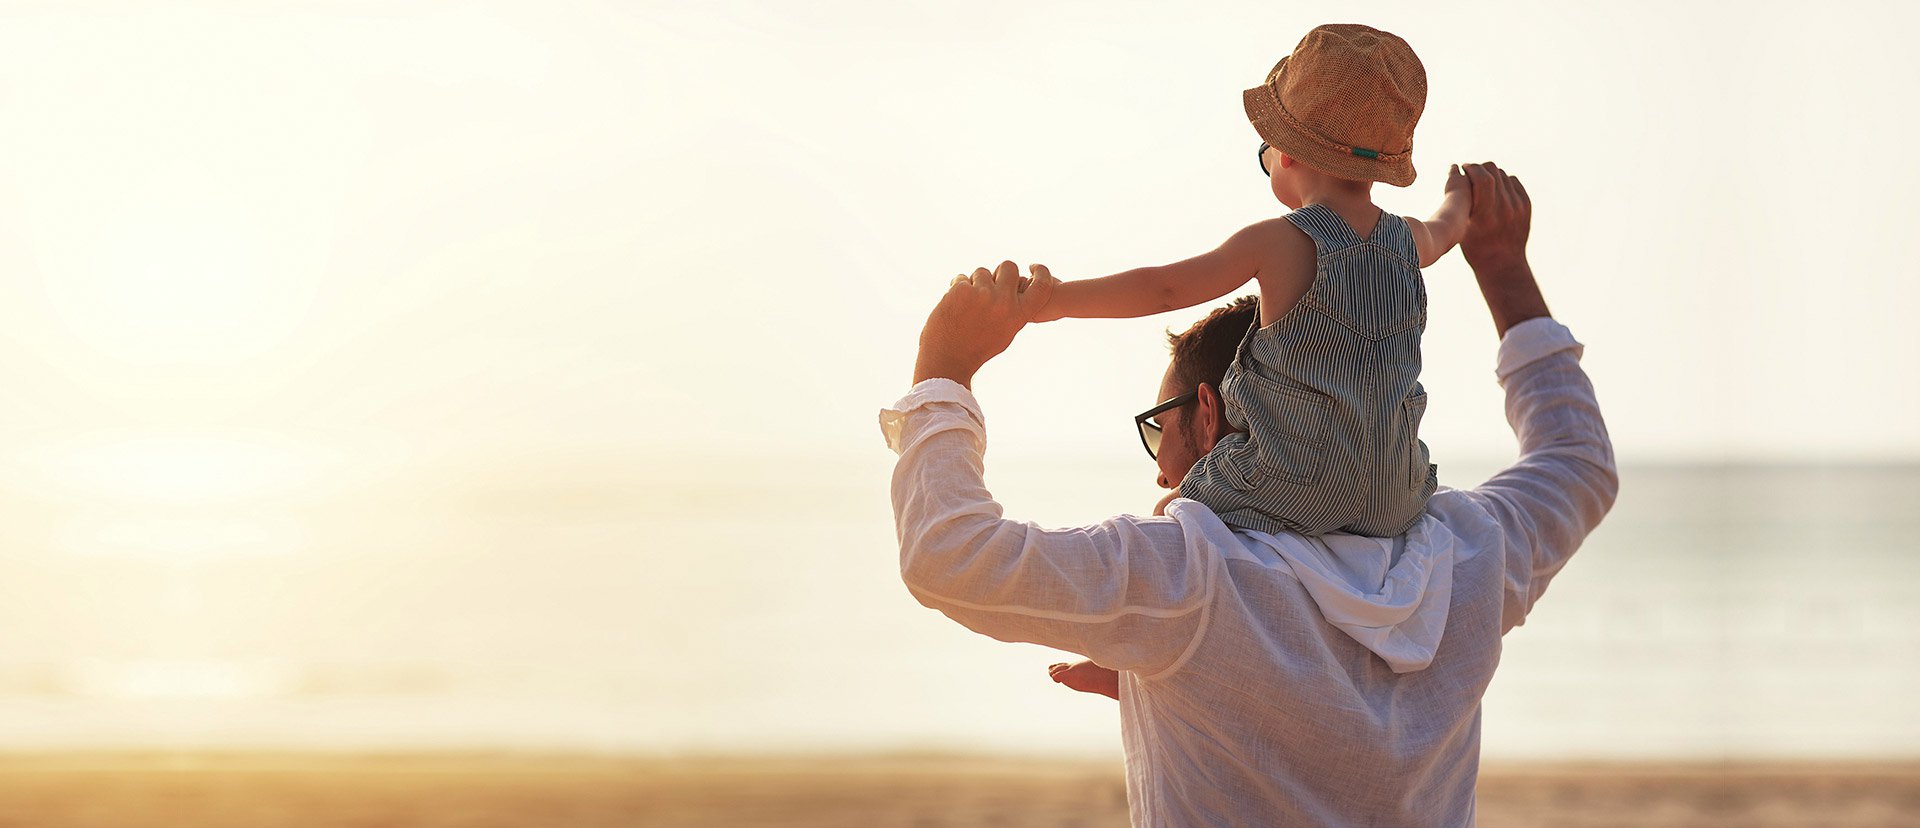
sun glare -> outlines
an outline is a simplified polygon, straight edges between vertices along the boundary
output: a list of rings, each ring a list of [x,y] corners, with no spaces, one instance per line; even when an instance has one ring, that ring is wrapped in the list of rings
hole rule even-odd
[[[262,357],[284,342],[306,314],[315,286],[309,267],[270,253],[259,243],[273,231],[246,206],[262,199],[253,193],[232,192],[205,174],[184,168],[166,174],[152,173],[130,198],[69,232],[51,232],[39,251],[50,302],[62,325],[76,338],[120,362],[136,365],[227,364]]]
[[[163,518],[125,520],[84,518],[73,520],[60,536],[61,547],[81,555],[152,556],[178,562],[191,562],[227,558],[287,554],[299,551],[305,545],[303,529],[283,521],[231,520],[212,518]]]
[[[204,700],[257,698],[275,695],[286,691],[291,686],[287,672],[266,666],[214,660],[141,659],[126,661],[88,661],[75,666],[71,672],[68,683],[77,695],[99,698],[142,700]]]
[[[130,506],[153,505],[205,505],[264,500],[289,494],[314,481],[329,463],[326,454],[296,446],[233,437],[196,435],[138,437],[107,442],[50,447],[37,452],[31,462],[46,480],[73,497],[88,502]]]

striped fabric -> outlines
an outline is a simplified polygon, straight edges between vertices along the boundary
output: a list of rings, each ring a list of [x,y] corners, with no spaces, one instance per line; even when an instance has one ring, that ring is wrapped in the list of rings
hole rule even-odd
[[[1229,525],[1263,532],[1320,535],[1334,530],[1383,538],[1400,535],[1419,517],[1437,484],[1437,471],[1417,433],[1427,400],[1420,383],[1420,339],[1425,323],[1426,299],[1414,241],[1405,220],[1383,212],[1370,238],[1362,240],[1331,208],[1310,204],[1286,217],[1314,241],[1318,258],[1314,283],[1302,300],[1269,327],[1249,329],[1221,386],[1228,422],[1246,434],[1229,434],[1193,467],[1181,485],[1181,495],[1205,503]]]

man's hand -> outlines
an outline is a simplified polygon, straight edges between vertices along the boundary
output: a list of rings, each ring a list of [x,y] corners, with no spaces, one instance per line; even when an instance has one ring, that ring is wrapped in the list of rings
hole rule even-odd
[[[947,378],[970,388],[973,374],[990,359],[1005,351],[1021,328],[1050,300],[1055,281],[1042,266],[1034,265],[1031,280],[1019,277],[1018,266],[1005,260],[993,272],[983,267],[954,279],[948,291],[932,311],[921,333],[913,383],[932,378]]]
[[[1476,270],[1484,266],[1497,266],[1525,258],[1525,247],[1530,229],[1531,205],[1519,180],[1490,163],[1470,164],[1465,167],[1465,176],[1472,193],[1472,205],[1467,230],[1462,240],[1462,253]],[[1455,183],[1449,180],[1449,190]]]
[[[1521,182],[1491,163],[1466,165],[1465,171],[1472,190],[1472,206],[1466,232],[1459,247],[1474,272],[1501,336],[1514,325],[1528,319],[1550,315],[1528,263],[1525,250],[1531,223],[1531,202]]]

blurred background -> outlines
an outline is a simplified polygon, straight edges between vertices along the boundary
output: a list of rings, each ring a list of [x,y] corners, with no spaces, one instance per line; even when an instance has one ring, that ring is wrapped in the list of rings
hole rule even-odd
[[[906,392],[918,326],[953,274],[1008,258],[1075,279],[1188,257],[1285,208],[1268,194],[1239,98],[1328,11],[1249,3],[294,3],[15,3],[0,7],[0,610],[0,746],[14,755],[482,753],[612,757],[987,756],[1119,766],[1116,706],[1051,685],[1043,668],[1062,654],[977,637],[914,603],[899,583],[877,410]],[[1900,763],[1920,759],[1919,438],[1911,194],[1920,188],[1908,38],[1920,13],[1898,2],[1596,5],[1372,3],[1362,21],[1406,37],[1423,59],[1432,91],[1416,137],[1417,183],[1375,192],[1386,208],[1423,217],[1437,204],[1448,163],[1493,160],[1524,178],[1536,204],[1532,257],[1554,311],[1582,338],[1625,472],[1620,504],[1509,643],[1484,713],[1488,768],[1553,763]],[[1129,420],[1155,401],[1167,329],[1182,330],[1207,307],[1139,320],[1059,322],[1029,330],[976,381],[993,437],[987,479],[1012,516],[1058,527],[1149,509],[1160,494]],[[1474,486],[1513,456],[1492,371],[1495,337],[1459,256],[1429,268],[1425,435],[1448,486]]]

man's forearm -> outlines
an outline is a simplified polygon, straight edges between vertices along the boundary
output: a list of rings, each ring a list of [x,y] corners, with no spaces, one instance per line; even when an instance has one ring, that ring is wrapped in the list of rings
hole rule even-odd
[[[1474,262],[1474,273],[1495,325],[1497,335],[1504,337],[1507,331],[1517,324],[1534,318],[1551,316],[1550,312],[1528,262],[1523,255],[1508,261],[1492,263]]]
[[[1525,320],[1551,316],[1526,258],[1526,242],[1530,230],[1531,202],[1519,180],[1489,164],[1467,164],[1464,170],[1471,184],[1472,206],[1466,230],[1459,248],[1474,272],[1498,333],[1503,339],[1508,331]]]
[[[970,364],[966,361],[954,359],[923,349],[916,360],[912,384],[917,385],[925,380],[939,378],[949,379],[970,390],[973,377],[979,366]]]

